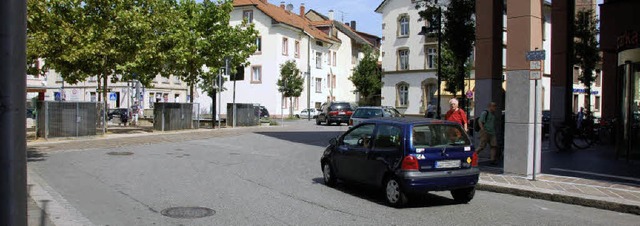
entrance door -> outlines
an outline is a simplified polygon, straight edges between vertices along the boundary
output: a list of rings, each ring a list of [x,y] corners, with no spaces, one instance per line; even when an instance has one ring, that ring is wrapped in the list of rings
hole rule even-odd
[[[622,121],[622,125],[620,131],[622,135],[622,146],[618,148],[618,155],[624,156],[628,159],[640,159],[640,62],[630,63],[632,62],[628,62],[621,66],[620,70],[622,79],[622,107],[621,111]]]

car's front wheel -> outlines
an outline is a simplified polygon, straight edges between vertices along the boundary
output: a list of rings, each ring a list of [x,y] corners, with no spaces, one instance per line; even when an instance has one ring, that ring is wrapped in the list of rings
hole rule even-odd
[[[389,177],[385,182],[385,198],[388,205],[394,207],[398,208],[404,206],[408,201],[407,195],[406,195],[403,191],[398,180],[394,177]]]
[[[471,187],[469,188],[465,188],[453,190],[451,190],[451,193],[455,201],[459,203],[467,203],[473,199],[475,194],[475,187]]]
[[[328,162],[325,162],[322,164],[324,184],[330,187],[334,187],[336,184],[337,180],[333,171],[332,168]]]

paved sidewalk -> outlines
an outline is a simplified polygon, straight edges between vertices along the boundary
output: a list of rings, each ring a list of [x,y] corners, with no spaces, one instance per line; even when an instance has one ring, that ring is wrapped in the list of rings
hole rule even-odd
[[[594,180],[575,177],[560,176],[547,174],[542,174],[536,175],[536,181],[529,180],[525,176],[504,174],[499,168],[481,166],[481,174],[478,189],[482,190],[515,195],[533,198],[591,207],[640,215],[640,185],[600,180]]]

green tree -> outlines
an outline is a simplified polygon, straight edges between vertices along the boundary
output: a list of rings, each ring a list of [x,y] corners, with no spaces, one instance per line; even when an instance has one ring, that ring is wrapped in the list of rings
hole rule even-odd
[[[586,86],[586,98],[587,100],[585,108],[587,109],[587,115],[591,117],[591,87],[594,80],[593,74],[596,68],[597,64],[601,59],[599,52],[599,44],[597,38],[599,31],[597,26],[598,20],[593,10],[579,10],[577,13],[574,23],[574,61],[579,65],[582,70],[579,80],[581,82]]]
[[[235,66],[240,65],[245,65],[249,56],[256,52],[257,47],[255,43],[258,33],[253,24],[244,21],[236,25],[229,25],[230,17],[231,13],[234,9],[232,0],[224,0],[216,2],[208,0],[204,0],[201,7],[201,11],[196,31],[200,33],[202,42],[197,49],[199,54],[204,60],[204,64],[210,71],[206,73],[202,73],[199,77],[200,86],[212,99],[212,104],[216,105],[216,90],[212,81],[217,81],[218,77],[218,70],[225,67],[225,59],[229,59],[229,63],[230,73],[235,73]]]
[[[447,81],[447,91],[454,93],[454,95],[459,91],[464,91],[464,80],[469,77],[470,71],[469,58],[473,49],[473,45],[475,40],[475,0],[451,0],[446,6],[438,5],[438,0],[423,0],[416,4],[416,9],[422,9],[419,13],[422,19],[426,20],[431,24],[436,26],[441,23],[444,25],[441,27],[443,46],[442,64],[449,66],[453,69],[453,74],[442,72],[443,80]],[[460,106],[466,106],[465,101],[465,95],[462,94],[463,101]],[[456,86],[451,86],[449,82],[456,84]],[[439,18],[443,18],[442,22],[438,21]],[[447,50],[451,52],[448,56]],[[453,76],[456,78],[451,78],[447,76]],[[447,10],[440,10],[443,8]]]
[[[362,99],[361,99],[359,104],[364,106],[367,105],[374,105],[374,96],[379,94],[383,84],[381,80],[381,71],[378,65],[378,54],[370,46],[366,45],[363,48],[364,57],[358,64],[354,69],[353,74],[348,78],[354,85],[359,94]]]
[[[294,60],[290,60],[280,65],[280,77],[277,81],[278,91],[282,93],[283,97],[289,98],[290,107],[289,112],[289,117],[293,117],[293,97],[299,97],[303,90],[304,79]]]

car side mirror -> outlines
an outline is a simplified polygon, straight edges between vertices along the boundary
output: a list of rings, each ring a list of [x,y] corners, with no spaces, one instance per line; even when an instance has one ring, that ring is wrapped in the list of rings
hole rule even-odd
[[[336,146],[337,144],[338,143],[336,138],[331,138],[329,141],[329,142],[331,145]]]

